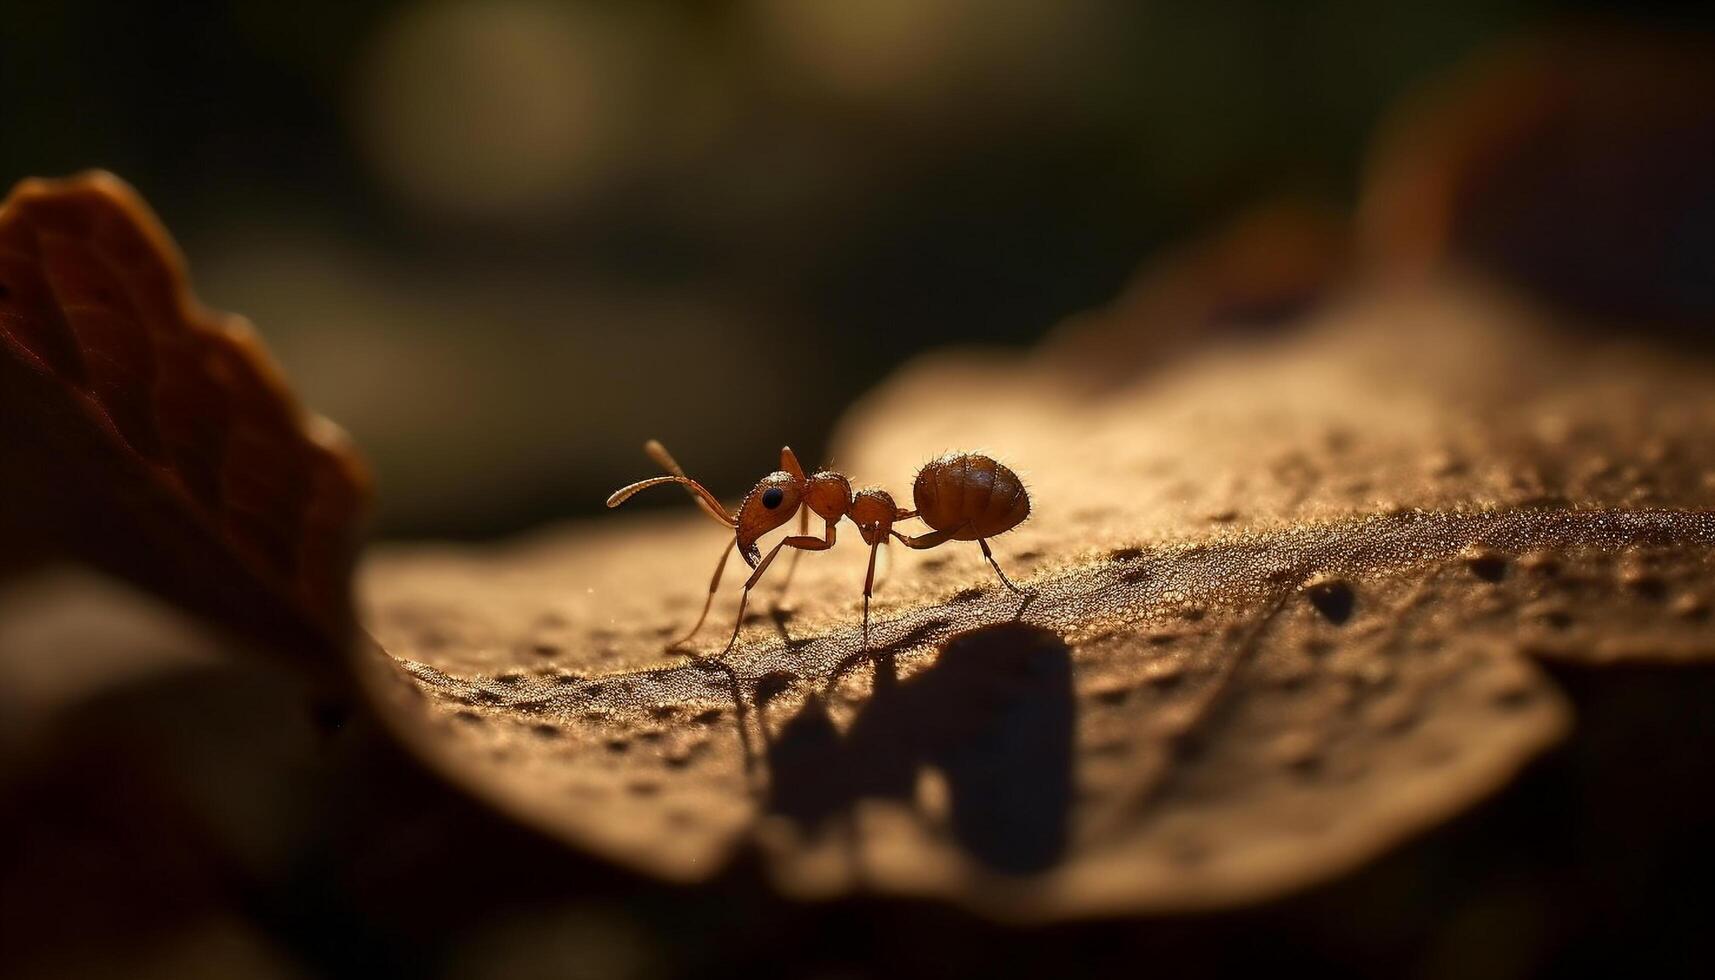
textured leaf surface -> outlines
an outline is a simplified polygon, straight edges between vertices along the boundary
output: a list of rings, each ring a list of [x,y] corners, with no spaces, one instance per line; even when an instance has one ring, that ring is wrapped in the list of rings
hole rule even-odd
[[[784,609],[770,616],[766,581],[740,644],[727,656],[692,663],[662,648],[696,613],[721,536],[702,519],[615,515],[493,548],[395,547],[374,558],[362,579],[373,636],[412,680],[402,685],[380,657],[366,663],[374,691],[403,737],[455,781],[573,844],[673,879],[703,879],[750,855],[789,893],[820,896],[856,891],[934,895],[1005,917],[1054,918],[1098,912],[1200,908],[1251,901],[1328,878],[1485,796],[1565,731],[1569,713],[1534,658],[1682,661],[1709,657],[1715,454],[1707,437],[1715,412],[1708,367],[1629,346],[1572,346],[1501,299],[1444,288],[1355,298],[1288,338],[1234,342],[1155,367],[1092,393],[1093,336],[1146,338],[1154,326],[1115,312],[1062,334],[1029,358],[954,353],[912,366],[850,415],[834,464],[904,495],[916,465],[948,448],[983,449],[1015,467],[1032,486],[1033,520],[994,543],[1001,561],[1041,593],[1026,605],[998,587],[970,544],[894,556],[867,651],[857,626],[865,550],[853,540],[804,560]],[[702,654],[718,653],[730,600],[699,639]],[[695,446],[678,455],[695,473]]]
[[[189,291],[182,259],[162,228],[131,189],[110,175],[94,173],[61,181],[25,180],[0,206],[0,493],[7,521],[220,621],[299,654],[321,654],[331,665],[351,629],[350,571],[369,497],[368,475],[337,428],[300,408],[254,334],[242,319],[201,308]]]

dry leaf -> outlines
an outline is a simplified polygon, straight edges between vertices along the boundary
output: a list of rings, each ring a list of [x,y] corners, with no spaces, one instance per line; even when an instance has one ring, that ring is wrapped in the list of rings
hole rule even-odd
[[[1143,302],[1070,327],[1026,358],[960,351],[918,362],[853,411],[840,439],[840,467],[903,492],[916,465],[948,448],[984,449],[1030,481],[1034,520],[995,542],[1002,561],[1037,591],[1028,602],[998,588],[970,545],[893,556],[867,647],[857,625],[864,550],[852,544],[805,559],[786,607],[770,616],[766,585],[740,644],[728,655],[690,660],[662,649],[700,605],[706,566],[726,542],[697,518],[614,515],[494,548],[396,547],[365,572],[368,618],[380,648],[355,647],[351,667],[394,734],[454,784],[576,847],[673,880],[700,880],[755,859],[787,894],[823,897],[859,891],[937,897],[1001,917],[1031,919],[1233,906],[1304,887],[1365,861],[1491,792],[1565,730],[1569,713],[1535,660],[1690,662],[1709,659],[1715,402],[1707,364],[1625,343],[1571,345],[1504,299],[1439,283],[1426,291],[1352,295],[1293,336],[1234,339],[1163,362],[1146,357],[1166,306]],[[294,405],[246,332],[195,307],[166,238],[121,185],[101,176],[22,187],[0,212],[7,501],[92,558],[211,616],[312,656],[342,644],[350,616],[345,581],[365,480],[341,444]],[[1311,262],[1264,296],[1321,288],[1327,265]],[[701,637],[702,653],[719,651],[719,625]],[[1221,309],[1194,297],[1186,316]]]
[[[1355,296],[1292,338],[1217,347],[1097,396],[1082,383],[1088,341],[1062,335],[1048,357],[950,353],[915,364],[852,412],[834,461],[854,477],[906,491],[914,466],[948,448],[980,448],[1016,467],[1032,487],[1033,520],[994,543],[1001,561],[1040,592],[1027,604],[998,587],[970,544],[895,555],[868,651],[857,628],[865,548],[851,543],[804,558],[785,611],[770,617],[765,583],[740,644],[727,656],[691,662],[662,648],[694,615],[722,538],[698,517],[609,516],[493,548],[395,547],[376,557],[362,579],[374,635],[421,692],[392,682],[380,657],[369,662],[371,685],[403,738],[451,779],[567,842],[674,880],[701,880],[752,854],[789,894],[824,897],[854,891],[936,896],[999,916],[1033,919],[1236,905],[1312,884],[1359,863],[1487,795],[1566,730],[1567,708],[1531,658],[1694,660],[1715,654],[1708,626],[1715,470],[1709,366],[1624,345],[1572,347],[1505,300],[1441,285],[1433,292]],[[699,641],[699,653],[718,654],[731,591]],[[694,472],[696,447],[677,447]]]
[[[250,327],[239,318],[206,310],[191,296],[179,253],[137,195],[111,174],[93,173],[61,181],[25,180],[0,206],[0,491],[10,525],[31,528],[39,538],[140,583],[221,623],[333,668],[351,630],[350,573],[370,492],[367,473],[335,426],[300,409]]]

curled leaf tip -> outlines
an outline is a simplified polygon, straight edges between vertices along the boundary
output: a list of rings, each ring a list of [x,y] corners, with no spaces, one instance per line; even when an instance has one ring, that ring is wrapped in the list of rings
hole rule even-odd
[[[371,498],[370,473],[341,429],[300,406],[282,374],[246,320],[202,307],[190,290],[184,259],[163,227],[135,191],[113,174],[93,170],[70,178],[24,180],[0,205],[0,440],[3,501],[70,552],[250,636],[293,651],[342,649],[354,627],[349,580]]]

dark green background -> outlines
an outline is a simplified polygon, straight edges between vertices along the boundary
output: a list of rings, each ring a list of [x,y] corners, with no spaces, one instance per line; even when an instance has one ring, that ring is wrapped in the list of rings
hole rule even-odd
[[[1046,87],[1026,80],[944,98],[933,75],[906,98],[867,103],[818,90],[770,55],[759,5],[710,2],[613,4],[671,33],[672,48],[632,67],[647,87],[695,62],[722,81],[724,124],[690,151],[658,154],[648,141],[574,205],[500,218],[446,213],[400,192],[363,147],[375,52],[414,6],[347,2],[255,4],[2,3],[0,15],[0,181],[105,166],[138,186],[185,247],[205,301],[252,316],[311,403],[346,424],[375,461],[383,483],[382,532],[398,535],[487,535],[594,510],[609,487],[649,471],[635,445],[657,435],[718,492],[735,495],[769,467],[781,442],[821,460],[832,423],[851,400],[916,351],[961,341],[1026,344],[1068,314],[1107,302],[1151,251],[1282,194],[1349,205],[1377,121],[1412,87],[1498,42],[1574,22],[1620,17],[1680,28],[1708,15],[1616,3],[1139,2],[1095,0],[1081,5],[1011,4],[1043,16],[1101,16],[1097,30],[1043,24]],[[966,10],[947,55],[987,28]],[[639,100],[638,114],[677,112],[677,103]],[[437,92],[468,84],[450,67]],[[904,474],[853,474],[859,481],[897,482]]]

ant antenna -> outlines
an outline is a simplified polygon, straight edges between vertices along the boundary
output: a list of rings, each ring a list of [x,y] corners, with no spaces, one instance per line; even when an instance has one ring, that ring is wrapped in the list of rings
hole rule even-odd
[[[606,500],[606,507],[616,508],[641,490],[667,483],[676,483],[685,487],[687,492],[705,513],[724,526],[730,528],[736,527],[736,518],[730,515],[709,490],[698,482],[688,477],[683,469],[659,441],[652,439],[645,443],[644,451],[671,476],[651,478],[631,484],[616,491]]]
[[[655,486],[671,483],[676,483],[687,487],[707,514],[724,526],[731,528],[736,527],[736,520],[718,509],[720,505],[710,492],[699,483],[687,477],[671,476],[651,478],[628,485],[613,493],[606,501],[606,506],[610,508],[618,507],[637,493]]]

